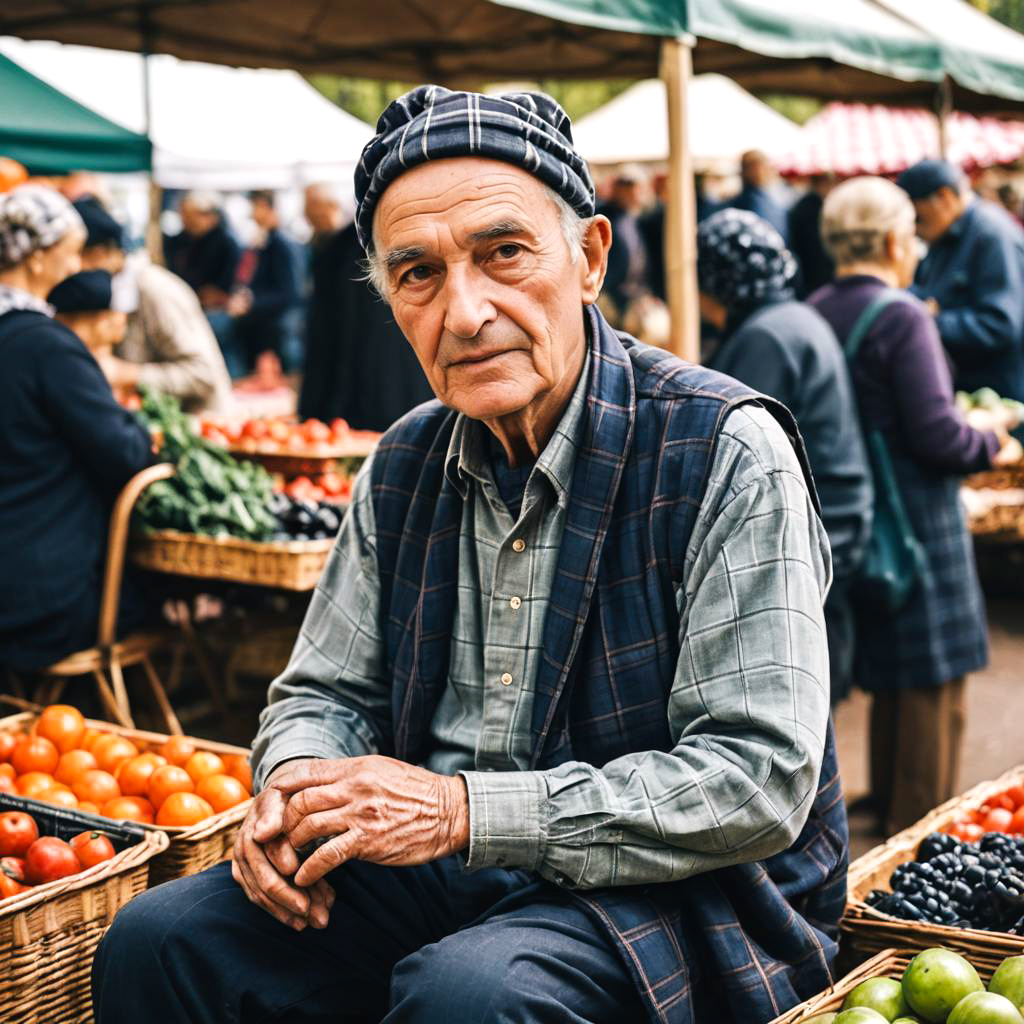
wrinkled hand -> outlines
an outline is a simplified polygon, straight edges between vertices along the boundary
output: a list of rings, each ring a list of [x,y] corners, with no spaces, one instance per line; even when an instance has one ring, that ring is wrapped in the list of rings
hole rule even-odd
[[[469,815],[468,794],[462,777],[448,777],[387,757],[374,755],[356,758],[294,762],[273,779],[272,788],[288,800],[283,817],[283,831],[295,850],[317,839],[327,839],[295,873],[295,885],[308,887],[351,858],[395,866],[420,864],[438,859],[464,848],[469,843]]]
[[[326,881],[320,879],[306,889],[289,881],[299,867],[298,857],[283,831],[283,821],[286,804],[286,797],[271,785],[274,780],[306,761],[292,761],[280,766],[268,779],[267,787],[256,797],[237,834],[233,851],[232,874],[250,901],[261,907],[282,923],[300,931],[308,925],[318,928],[326,927],[329,911],[334,902],[334,892]]]

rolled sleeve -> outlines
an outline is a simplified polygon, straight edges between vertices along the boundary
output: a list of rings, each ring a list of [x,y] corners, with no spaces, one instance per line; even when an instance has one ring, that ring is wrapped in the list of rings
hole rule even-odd
[[[541,819],[542,808],[548,795],[542,773],[533,771],[515,772],[486,772],[464,771],[459,773],[465,780],[469,797],[470,819],[470,842],[467,867],[471,870],[487,867],[518,867],[534,870],[541,864],[545,847]]]

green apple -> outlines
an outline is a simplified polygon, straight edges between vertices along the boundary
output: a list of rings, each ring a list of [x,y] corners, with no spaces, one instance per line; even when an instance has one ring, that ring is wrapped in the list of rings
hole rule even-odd
[[[993,975],[988,987],[989,991],[1003,996],[1008,999],[1020,1010],[1024,1007],[1024,956],[1008,957],[1002,962]]]
[[[869,979],[859,984],[851,991],[842,1004],[842,1009],[846,1010],[856,1007],[866,1007],[874,1010],[890,1022],[908,1012],[909,1008],[904,998],[901,983],[893,978],[878,977]]]
[[[931,948],[916,955],[905,971],[902,981],[904,996],[911,1010],[929,1024],[944,1024],[953,1008],[966,996],[972,993],[984,991],[984,987],[974,967],[964,958],[953,951],[941,948]]]
[[[833,1012],[823,1014],[814,1016],[805,1022],[805,1024],[834,1024],[837,1014]]]
[[[833,1024],[889,1024],[886,1018],[874,1010],[867,1007],[855,1007],[840,1012],[835,1018]]]
[[[976,992],[968,995],[959,1002],[948,1017],[947,1024],[1022,1024],[1024,1019],[1010,1000],[1000,995],[990,992]]]

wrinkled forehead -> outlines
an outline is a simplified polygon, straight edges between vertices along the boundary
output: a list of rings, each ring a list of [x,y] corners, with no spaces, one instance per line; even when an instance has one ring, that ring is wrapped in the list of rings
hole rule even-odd
[[[396,179],[382,195],[374,215],[374,239],[378,251],[413,245],[428,245],[442,236],[462,245],[475,234],[501,223],[518,224],[527,233],[541,235],[557,224],[558,212],[549,191],[540,180],[517,166],[483,158],[453,158],[421,164]]]

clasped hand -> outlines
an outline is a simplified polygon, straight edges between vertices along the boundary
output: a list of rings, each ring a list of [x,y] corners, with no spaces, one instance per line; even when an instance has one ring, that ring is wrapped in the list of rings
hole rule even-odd
[[[287,762],[272,773],[241,826],[234,845],[232,874],[252,901],[292,928],[325,927],[335,895],[324,876],[350,859],[359,859],[393,866],[422,864],[462,850],[469,842],[468,794],[462,778],[439,775],[388,757],[373,755],[339,760],[305,759]],[[322,844],[302,863],[297,852],[319,839]]]

